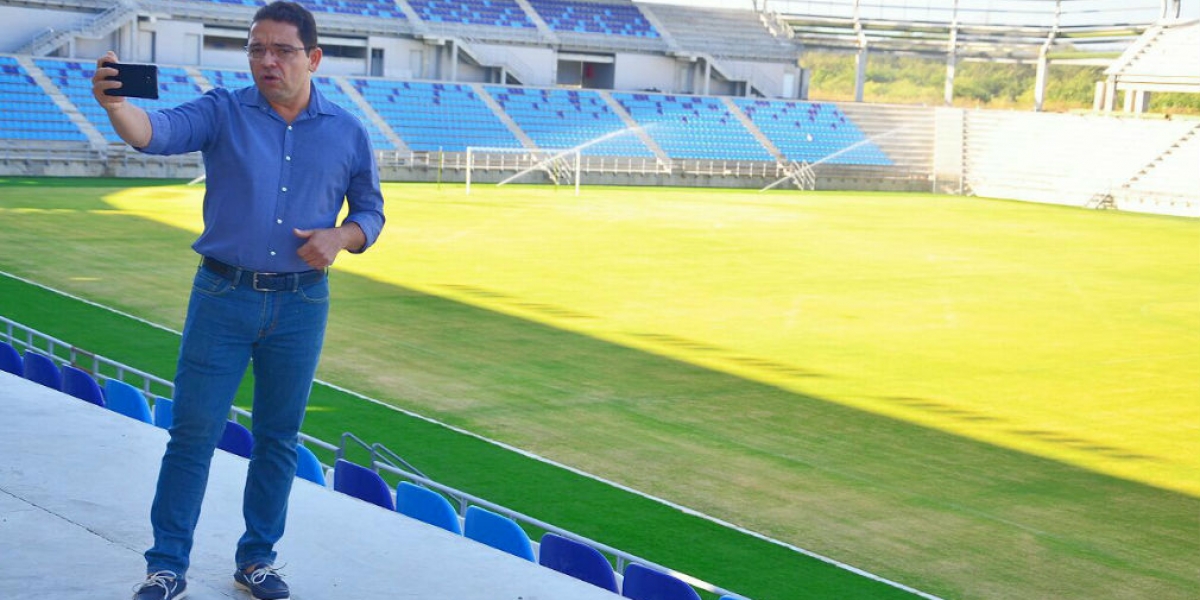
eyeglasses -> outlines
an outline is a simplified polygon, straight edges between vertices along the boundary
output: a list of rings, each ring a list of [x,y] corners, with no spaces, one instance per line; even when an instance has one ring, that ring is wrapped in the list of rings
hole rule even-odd
[[[281,60],[288,60],[294,57],[299,53],[311,50],[311,47],[300,47],[281,44],[266,45],[255,44],[244,47],[244,49],[251,60],[262,60],[269,53]]]

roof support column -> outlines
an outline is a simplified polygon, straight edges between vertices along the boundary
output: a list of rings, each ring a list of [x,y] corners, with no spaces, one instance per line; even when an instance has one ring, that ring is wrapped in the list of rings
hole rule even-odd
[[[956,71],[957,51],[958,19],[958,8],[959,2],[956,0],[953,3],[953,9],[950,27],[947,57],[947,68],[944,89],[944,105],[951,106],[953,102],[954,84],[954,80]]]
[[[854,0],[854,27],[857,37],[856,73],[855,84],[855,101],[860,103],[864,101],[865,78],[867,65],[868,53],[868,46],[867,39],[860,18],[860,0]]]

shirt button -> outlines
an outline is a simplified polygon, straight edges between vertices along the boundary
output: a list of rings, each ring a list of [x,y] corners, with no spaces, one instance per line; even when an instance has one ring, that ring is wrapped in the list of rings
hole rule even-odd
[[[277,224],[281,224],[283,223],[282,219],[277,219]]]
[[[287,192],[288,190],[289,189],[285,186],[281,188],[283,192]]]
[[[276,252],[275,251],[271,251],[270,254],[271,256],[275,256],[276,254]]]
[[[290,124],[287,128],[288,131],[291,131],[293,128]]]
[[[284,157],[286,161],[291,161],[292,157],[289,155]]]

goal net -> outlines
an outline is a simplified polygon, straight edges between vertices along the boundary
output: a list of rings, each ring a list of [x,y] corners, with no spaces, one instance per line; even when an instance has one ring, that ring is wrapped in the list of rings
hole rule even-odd
[[[473,178],[484,172],[516,172],[500,181],[496,185],[503,185],[520,179],[535,173],[541,173],[556,186],[563,185],[573,186],[577,196],[580,189],[580,153],[578,148],[557,149],[501,148],[489,147],[467,147],[466,152],[466,193],[470,195]]]

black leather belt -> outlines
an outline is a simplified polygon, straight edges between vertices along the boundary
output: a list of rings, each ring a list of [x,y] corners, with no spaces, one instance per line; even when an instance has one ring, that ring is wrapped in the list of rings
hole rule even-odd
[[[232,282],[234,286],[248,286],[256,291],[267,292],[294,291],[301,287],[307,286],[322,281],[327,275],[326,270],[315,270],[287,273],[255,272],[232,266],[213,258],[203,257],[202,266],[212,272]]]

